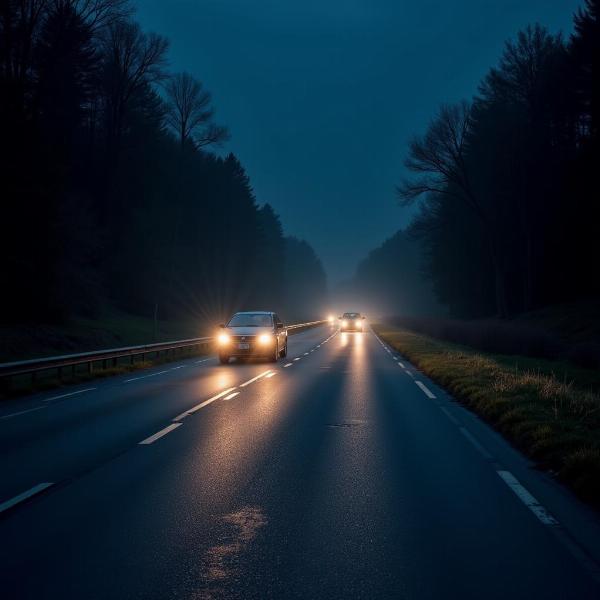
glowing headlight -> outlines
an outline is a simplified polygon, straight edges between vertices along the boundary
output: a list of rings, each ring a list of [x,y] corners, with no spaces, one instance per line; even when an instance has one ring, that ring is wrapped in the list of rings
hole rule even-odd
[[[258,338],[258,340],[259,344],[264,345],[268,345],[272,343],[274,338],[271,335],[267,334],[261,334]]]
[[[345,327],[349,326],[348,325],[348,321],[347,320],[343,320],[342,322],[342,326]]]
[[[221,345],[225,345],[229,343],[230,341],[230,337],[228,334],[224,333],[220,333],[217,337],[218,344]]]
[[[334,321],[334,317],[330,315],[329,317],[328,315],[328,319],[329,323],[333,323]]]

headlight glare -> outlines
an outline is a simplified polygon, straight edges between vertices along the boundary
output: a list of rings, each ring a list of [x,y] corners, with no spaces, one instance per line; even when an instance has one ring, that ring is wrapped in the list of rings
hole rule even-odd
[[[264,345],[268,345],[272,343],[273,341],[273,336],[272,336],[268,334],[261,334],[258,338],[258,340],[259,344]]]
[[[218,344],[221,345],[227,345],[230,341],[230,337],[228,334],[224,333],[220,333],[217,337]]]

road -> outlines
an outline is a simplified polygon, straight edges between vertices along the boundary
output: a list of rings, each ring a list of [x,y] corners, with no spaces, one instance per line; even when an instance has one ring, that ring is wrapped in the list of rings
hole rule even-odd
[[[500,437],[371,333],[341,334],[324,326],[291,337],[288,358],[274,365],[258,362],[221,366],[214,357],[184,361],[4,403],[0,408],[0,585],[2,598],[131,599],[276,598],[334,599],[420,598],[576,599],[599,598],[600,525],[598,517],[545,474],[538,471]]]

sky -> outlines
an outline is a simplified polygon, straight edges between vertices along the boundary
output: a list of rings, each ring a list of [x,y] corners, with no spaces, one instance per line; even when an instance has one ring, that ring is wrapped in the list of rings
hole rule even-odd
[[[351,276],[361,258],[410,222],[412,209],[399,207],[393,190],[405,175],[403,163],[411,137],[424,131],[440,104],[472,97],[480,80],[499,58],[505,41],[528,24],[538,22],[555,32],[571,33],[573,13],[583,0],[138,0],[137,18],[145,30],[164,34],[171,40],[170,67],[173,71],[189,71],[212,92],[218,122],[229,127],[232,137],[223,150],[237,154],[248,173],[259,204],[270,203],[280,215],[285,232],[307,240],[320,256],[332,284]]]

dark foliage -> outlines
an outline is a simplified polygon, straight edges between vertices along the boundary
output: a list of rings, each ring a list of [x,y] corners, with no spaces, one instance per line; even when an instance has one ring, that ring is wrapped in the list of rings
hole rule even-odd
[[[406,235],[403,231],[399,231],[379,247],[374,250],[360,263],[352,280],[345,285],[344,294],[351,305],[356,301],[370,314],[393,314],[395,310],[405,315],[422,315],[442,312],[442,307],[434,301],[430,283],[424,278],[420,263],[421,248],[418,242]]]
[[[598,88],[600,79],[600,0],[588,0],[575,17],[575,31],[568,42],[537,25],[525,29],[508,42],[497,66],[489,71],[472,102],[442,108],[424,136],[414,139],[406,164],[413,176],[398,187],[403,203],[422,202],[410,230],[425,246],[425,269],[432,280],[437,296],[457,317],[505,316],[555,304],[586,299],[600,299],[600,281],[594,275],[600,260],[598,226],[600,191],[598,172],[600,165]]]
[[[286,317],[301,320],[311,320],[322,318],[327,305],[327,295],[326,276],[321,263],[311,246],[304,241],[293,237],[285,237],[285,269],[284,273]]]
[[[302,284],[325,294],[323,269],[307,244],[299,242],[302,252],[289,252],[279,219],[270,206],[258,207],[245,170],[233,154],[222,158],[211,153],[209,148],[228,139],[227,129],[213,122],[214,111],[208,91],[189,74],[169,75],[167,68],[168,41],[160,35],[144,32],[131,17],[131,7],[126,0],[22,0],[7,0],[0,10],[0,129],[3,133],[1,154],[3,291],[0,317],[5,321],[57,321],[75,314],[95,315],[108,306],[151,317],[157,310],[159,318],[194,318],[204,323],[217,322],[235,309],[264,307],[286,312],[286,302],[298,284],[291,274],[298,267]],[[302,314],[315,317],[313,305],[307,301]],[[285,265],[288,253],[293,266]]]
[[[442,318],[420,317],[403,317],[387,317],[386,322],[439,339],[474,348],[486,353],[524,356],[554,360],[568,360],[581,367],[595,369],[600,369],[600,345],[592,342],[576,342],[564,340],[557,335],[539,327],[525,325],[521,323],[491,319],[484,319],[471,321]]]

